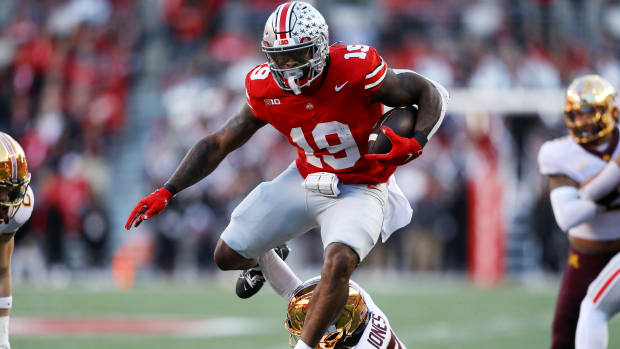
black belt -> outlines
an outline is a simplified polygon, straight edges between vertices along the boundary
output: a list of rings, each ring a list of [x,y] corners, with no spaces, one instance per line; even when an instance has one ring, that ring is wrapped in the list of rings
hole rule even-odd
[[[357,345],[361,338],[370,320],[372,313],[368,312],[364,321],[347,339],[337,345],[336,344],[336,348],[341,349],[348,349],[353,347]]]

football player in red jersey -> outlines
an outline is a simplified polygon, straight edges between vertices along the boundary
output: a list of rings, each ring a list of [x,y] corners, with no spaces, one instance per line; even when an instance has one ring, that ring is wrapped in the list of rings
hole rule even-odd
[[[410,222],[411,208],[392,176],[396,168],[418,157],[427,142],[437,130],[444,116],[448,95],[443,87],[411,71],[397,71],[390,69],[374,48],[366,45],[328,45],[328,28],[323,16],[309,4],[297,1],[279,5],[267,20],[261,46],[269,61],[250,70],[245,80],[247,104],[218,131],[205,137],[192,147],[174,173],[164,186],[140,201],[128,218],[126,229],[137,225],[163,210],[176,193],[194,184],[212,172],[228,153],[243,145],[260,127],[270,124],[285,135],[298,152],[297,160],[275,179],[258,185],[233,211],[230,224],[222,234],[214,252],[215,263],[223,270],[250,269],[257,266],[257,258],[279,245],[316,227],[320,227],[324,251],[324,261],[320,281],[313,293],[298,348],[316,347],[325,330],[342,309],[347,297],[349,277],[361,260],[365,258],[381,234],[383,242],[395,230]],[[409,139],[400,137],[388,131],[394,145],[388,154],[367,154],[369,133],[383,112],[382,104],[393,107],[417,105],[418,113],[414,137]],[[249,282],[249,292],[255,290],[263,284]]]

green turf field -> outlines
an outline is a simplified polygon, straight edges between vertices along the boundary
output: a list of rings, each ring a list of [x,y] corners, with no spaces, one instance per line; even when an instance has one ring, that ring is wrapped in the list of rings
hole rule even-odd
[[[137,288],[129,292],[83,290],[78,288],[54,291],[22,287],[15,289],[12,319],[23,332],[11,335],[12,347],[17,349],[56,348],[71,349],[128,348],[168,349],[217,348],[233,349],[240,348],[267,349],[288,347],[287,334],[282,325],[285,302],[269,289],[248,300],[237,299],[232,290],[219,287],[177,286],[172,284]],[[376,302],[387,315],[398,336],[410,348],[477,348],[515,348],[548,348],[550,323],[556,290],[554,285],[530,289],[518,286],[507,286],[491,289],[474,288],[462,282],[446,281],[435,281],[428,283],[424,282],[377,285],[366,285]],[[193,330],[180,334],[85,334],[79,329],[69,334],[63,332],[42,334],[24,327],[29,319],[66,319],[71,320],[94,319],[132,321],[156,320],[161,321],[190,320],[199,323]],[[612,321],[610,348],[620,348],[620,316]]]

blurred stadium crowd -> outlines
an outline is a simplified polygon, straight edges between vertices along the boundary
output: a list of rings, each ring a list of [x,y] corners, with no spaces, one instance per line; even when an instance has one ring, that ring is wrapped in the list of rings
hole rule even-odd
[[[201,137],[215,130],[244,103],[244,78],[249,69],[264,61],[259,44],[265,20],[280,1],[264,0],[3,0],[0,4],[0,128],[16,138],[27,152],[36,200],[33,219],[17,236],[16,257],[34,261],[39,254],[41,269],[106,267],[135,234],[148,237],[145,264],[167,275],[184,268],[211,270],[213,245],[228,221],[231,210],[257,183],[274,177],[294,159],[294,149],[269,126],[254,136],[248,145],[233,153],[212,176],[177,196],[169,210],[137,232],[129,234],[121,228],[135,200],[165,182],[188,149]],[[449,88],[494,89],[563,88],[577,75],[594,71],[620,87],[620,2],[597,0],[530,0],[522,1],[343,0],[314,2],[329,23],[332,42],[373,44],[391,67],[413,69]],[[540,143],[564,132],[562,124],[532,115],[467,115],[448,109],[449,116],[421,159],[397,171],[399,183],[414,205],[414,221],[384,245],[377,246],[365,265],[403,270],[464,271],[468,262],[469,230],[476,229],[473,203],[482,208],[481,198],[493,201],[487,215],[502,217],[497,225],[505,237],[503,259],[509,272],[532,271],[559,272],[564,259],[566,239],[556,227],[535,161]],[[317,233],[302,237],[294,250],[300,264],[320,264],[321,250]],[[482,178],[492,188],[490,193],[475,188]]]

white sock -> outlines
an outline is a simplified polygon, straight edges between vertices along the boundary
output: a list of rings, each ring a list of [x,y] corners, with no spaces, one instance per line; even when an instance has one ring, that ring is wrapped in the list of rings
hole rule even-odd
[[[293,293],[298,286],[302,284],[302,282],[282,259],[278,256],[274,250],[271,250],[258,258],[258,262],[261,267],[263,274],[266,279],[277,293],[288,300],[292,297]]]
[[[299,340],[296,345],[294,349],[314,349],[305,343],[301,340]]]
[[[0,319],[0,345],[8,345],[9,343],[9,316],[1,316]]]

